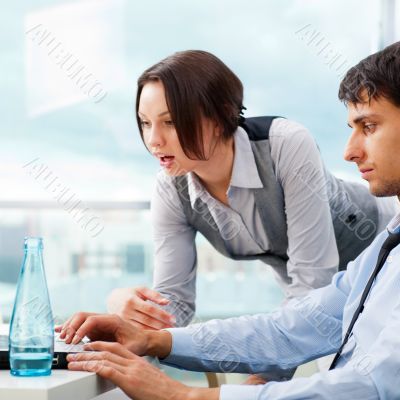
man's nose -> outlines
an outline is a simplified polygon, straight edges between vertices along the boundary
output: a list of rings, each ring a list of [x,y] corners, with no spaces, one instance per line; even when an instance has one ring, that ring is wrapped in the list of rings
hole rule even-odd
[[[344,159],[347,161],[352,162],[356,162],[362,159],[364,153],[363,148],[362,141],[356,131],[353,131],[350,137],[347,142],[344,152]]]

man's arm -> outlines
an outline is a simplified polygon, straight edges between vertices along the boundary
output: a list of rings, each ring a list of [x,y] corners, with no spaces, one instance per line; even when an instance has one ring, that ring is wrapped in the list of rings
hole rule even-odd
[[[85,350],[92,350],[82,353],[69,354],[67,357],[69,370],[94,372],[102,377],[110,380],[127,394],[131,398],[137,400],[219,400],[220,388],[206,389],[192,388],[174,380],[142,358],[137,356],[118,343],[102,342],[94,342],[85,346]]]
[[[166,330],[171,333],[171,353],[161,362],[175,367],[199,371],[234,372],[256,373],[272,371],[278,369],[290,369],[308,361],[336,351],[341,342],[343,308],[350,288],[346,273],[340,272],[334,278],[330,286],[313,291],[303,299],[294,299],[275,313],[241,317],[224,320],[215,320],[202,324],[196,324],[184,329],[179,328]]]
[[[268,371],[277,367],[284,368],[291,368],[309,360],[335,351],[341,343],[341,333],[342,315],[349,288],[349,270],[336,274],[330,286],[315,290],[303,299],[295,299],[274,313],[212,321],[187,327],[159,331],[141,330],[116,315],[103,315],[87,313],[77,313],[56,330],[66,332],[65,342],[74,344],[87,335],[92,341],[104,340],[118,342],[137,355],[150,355],[162,358],[164,363],[183,368],[202,371],[220,371],[251,372]],[[357,264],[353,270],[357,270]]]
[[[296,378],[286,382],[271,382],[264,385],[253,388],[247,386],[233,385],[222,385],[219,400],[293,400],[297,399],[346,400],[352,399],[377,400],[381,398],[393,399],[397,397],[379,397],[376,387],[370,377],[359,372],[354,368],[350,366],[327,372],[314,374],[313,376],[306,378]]]
[[[367,332],[362,336],[358,335],[357,345],[351,355],[351,359],[347,361],[343,355],[344,367],[339,366],[332,371],[316,374],[311,377],[294,379],[289,382],[271,382],[257,389],[256,396],[252,393],[248,395],[245,388],[233,385],[225,385],[221,387],[220,400],[243,400],[252,399],[267,400],[272,399],[277,400],[300,399],[329,399],[348,400],[349,398],[374,400],[383,399],[395,399],[399,398],[400,376],[400,339],[399,335],[400,327],[400,299],[397,295],[397,300],[389,317],[384,319],[384,327],[371,347],[368,343]],[[369,318],[369,324],[374,324],[373,318]],[[393,280],[399,277],[394,275]],[[377,315],[377,322],[379,325],[379,319]]]

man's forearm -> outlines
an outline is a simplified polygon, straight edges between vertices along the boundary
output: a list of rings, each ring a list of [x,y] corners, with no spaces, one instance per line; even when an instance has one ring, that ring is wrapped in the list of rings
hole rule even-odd
[[[170,332],[162,330],[158,331],[147,331],[147,337],[148,341],[146,354],[150,356],[157,357],[162,359],[167,357],[171,353],[172,347],[172,336]]]
[[[161,330],[162,331],[147,331],[148,342],[146,354],[150,356],[161,358],[165,358],[171,353],[172,347],[172,335],[170,332]],[[188,388],[188,392],[184,394],[184,398],[181,400],[219,400],[220,389],[218,388],[209,389],[197,388]]]
[[[188,400],[219,400],[220,394],[220,389],[218,388],[209,389],[203,388],[191,388],[191,389],[186,398]]]

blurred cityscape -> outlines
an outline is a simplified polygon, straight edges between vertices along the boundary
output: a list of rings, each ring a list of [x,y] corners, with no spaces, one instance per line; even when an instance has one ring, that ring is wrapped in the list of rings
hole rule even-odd
[[[59,323],[78,310],[106,312],[106,297],[116,287],[152,286],[153,250],[148,203],[158,167],[145,150],[136,127],[133,102],[137,77],[150,65],[179,50],[202,49],[216,54],[238,75],[244,85],[246,116],[263,115],[281,115],[304,124],[316,139],[325,163],[338,176],[353,179],[354,168],[342,160],[342,152],[347,139],[346,110],[337,99],[338,86],[345,70],[372,52],[400,38],[400,7],[395,7],[396,0],[252,1],[246,3],[236,0],[171,1],[151,0],[144,2],[121,0],[27,0],[3,5],[0,17],[3,34],[0,40],[0,106],[2,113],[0,124],[0,187],[0,320],[9,321],[23,254],[24,236],[42,236],[44,241],[44,261],[54,315]],[[260,262],[236,262],[219,255],[202,237],[198,235],[197,319],[219,318],[270,311],[279,305],[283,296],[269,268]],[[71,189],[79,199],[104,201],[108,207],[95,205],[90,208],[105,228],[97,235],[93,235],[56,201],[47,181],[39,182],[38,175],[27,172],[26,164],[45,165],[61,187]],[[169,369],[171,375],[187,382],[198,379],[201,375]],[[101,88],[101,95],[83,89],[88,76],[91,88]],[[354,22],[355,14],[364,27]],[[135,203],[121,207],[121,201]],[[345,29],[338,29],[339,20]]]
[[[108,210],[93,210],[104,223],[104,229],[98,236],[93,237],[72,219],[71,215],[61,209],[0,209],[1,220],[0,231],[0,312],[5,322],[10,318],[15,292],[15,288],[23,256],[23,240],[25,236],[41,236],[44,240],[44,262],[54,314],[59,322],[73,313],[81,310],[101,312],[106,311],[106,297],[113,288],[143,285],[151,286],[153,266],[153,252],[150,225],[150,213],[148,209],[111,209],[112,202]],[[197,319],[224,318],[231,316],[271,311],[278,306],[282,299],[282,292],[277,286],[271,272],[267,266],[258,262],[240,262],[229,260],[217,253],[201,236],[197,238],[198,257],[198,273],[197,290],[198,306]]]

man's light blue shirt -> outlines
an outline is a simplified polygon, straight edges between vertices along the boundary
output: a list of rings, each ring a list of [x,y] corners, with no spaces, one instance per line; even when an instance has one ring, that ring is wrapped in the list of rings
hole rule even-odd
[[[185,328],[169,329],[173,337],[172,353],[162,362],[169,365],[186,369],[201,371],[257,373],[292,368],[309,361],[337,351],[357,306],[367,282],[374,269],[381,246],[388,234],[385,229],[355,261],[349,263],[347,271],[337,272],[330,285],[313,291],[301,300],[295,299],[274,313],[240,317],[226,320],[215,320]],[[220,400],[313,399],[400,399],[400,245],[390,254],[373,285],[363,311],[354,326],[352,335],[335,370],[315,374],[307,378],[298,378],[284,382],[272,382],[257,386],[225,385],[221,387]],[[388,225],[389,232],[400,228],[400,213]]]

